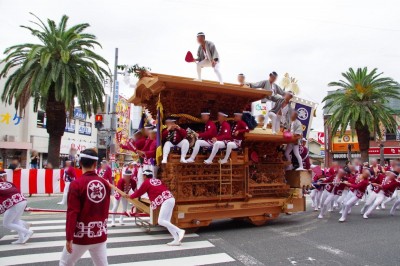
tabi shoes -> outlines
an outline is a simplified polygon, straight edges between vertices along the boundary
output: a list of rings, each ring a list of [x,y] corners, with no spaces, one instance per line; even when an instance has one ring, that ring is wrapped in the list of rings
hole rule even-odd
[[[178,240],[180,243],[184,237],[185,233],[185,230],[180,230],[178,234],[179,239]]]
[[[168,246],[180,246],[181,244],[178,240],[174,240],[171,242],[167,243]]]
[[[190,158],[185,161],[188,163],[194,163],[195,161],[196,160]]]
[[[225,164],[229,161],[222,159],[218,161],[220,162],[218,163],[223,164]]]
[[[205,160],[204,163],[205,164],[209,165],[212,164],[212,161],[208,160]]]
[[[17,240],[12,242],[11,244],[15,245],[24,244],[22,240],[20,239]]]
[[[25,244],[30,238],[34,233],[33,231],[30,231],[26,234],[25,234],[22,240],[22,244]]]

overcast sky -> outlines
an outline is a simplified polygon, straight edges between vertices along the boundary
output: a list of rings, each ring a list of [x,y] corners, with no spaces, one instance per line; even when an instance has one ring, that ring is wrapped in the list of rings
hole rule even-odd
[[[119,47],[119,64],[138,64],[150,67],[154,72],[191,77],[196,77],[195,65],[184,62],[184,57],[187,51],[197,52],[196,33],[202,31],[206,33],[206,38],[214,42],[219,52],[221,61],[221,71],[226,82],[236,82],[236,75],[241,72],[245,73],[248,81],[258,81],[266,78],[271,71],[276,71],[282,77],[285,72],[297,78],[301,92],[300,97],[319,103],[318,116],[314,121],[312,128],[323,129],[321,101],[326,94],[328,82],[339,79],[341,73],[350,67],[376,67],[386,75],[400,81],[400,74],[398,64],[400,57],[399,45],[400,37],[400,1],[345,0],[325,1],[317,0],[242,1],[228,0],[149,0],[143,1],[67,0],[38,0],[32,1],[12,0],[0,0],[0,51],[14,44],[34,41],[33,37],[18,25],[27,25],[32,18],[28,12],[32,12],[44,19],[49,17],[57,22],[64,13],[70,17],[70,25],[87,21],[91,26],[87,31],[96,35],[103,48],[97,51],[109,61],[111,69],[114,63],[114,48]],[[203,78],[215,80],[215,76],[211,69],[205,69]],[[134,93],[128,87],[124,87],[121,92],[128,97]]]

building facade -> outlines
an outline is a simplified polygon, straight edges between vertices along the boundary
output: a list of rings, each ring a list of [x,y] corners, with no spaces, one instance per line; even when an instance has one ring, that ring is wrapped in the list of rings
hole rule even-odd
[[[332,132],[329,127],[325,126],[324,132],[325,140],[325,161],[328,166],[334,161],[344,164],[348,159],[348,147],[351,147],[351,157],[352,159],[361,157],[356,133],[352,134],[352,131],[347,131],[342,137],[336,132]],[[384,131],[384,136],[381,140],[377,140],[377,136],[375,134],[371,134],[370,139],[370,143],[369,156],[370,160],[375,159],[379,160],[381,152],[381,145],[383,145],[383,151],[385,160],[400,159],[400,101],[396,99],[389,99],[387,106],[394,110],[394,114],[393,115],[397,122],[397,128],[396,132],[390,132]],[[332,115],[324,109],[324,123]],[[328,95],[332,93],[337,91],[328,91]]]

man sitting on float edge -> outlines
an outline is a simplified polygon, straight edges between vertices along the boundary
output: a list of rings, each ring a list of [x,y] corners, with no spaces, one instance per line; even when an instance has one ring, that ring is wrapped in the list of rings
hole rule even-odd
[[[231,139],[231,130],[230,125],[226,120],[228,116],[227,114],[223,112],[219,112],[218,115],[219,129],[216,137],[212,138],[211,141],[208,141],[213,147],[210,155],[208,159],[203,162],[206,164],[212,164],[213,160],[217,153],[220,149],[226,148],[226,143],[228,143]]]
[[[162,138],[165,143],[163,149],[163,158],[162,162],[163,164],[167,163],[168,156],[172,147],[177,147],[181,148],[181,156],[180,163],[186,163],[186,156],[188,152],[189,148],[189,142],[186,138],[187,134],[186,130],[181,128],[176,124],[177,118],[173,117],[168,117],[165,121],[167,127],[162,132]]]
[[[237,149],[242,146],[241,145],[241,144],[244,139],[244,134],[249,131],[249,129],[246,123],[242,120],[243,116],[243,112],[235,112],[234,115],[234,123],[232,127],[231,133],[232,137],[232,141],[229,141],[226,145],[226,152],[225,156],[221,161],[220,159],[220,164],[224,164],[228,162],[229,157],[233,149]]]
[[[201,114],[201,118],[202,120],[205,124],[205,128],[204,132],[200,133],[196,133],[197,137],[201,138],[196,141],[191,157],[186,161],[189,163],[193,163],[200,149],[200,147],[209,147],[213,146],[208,142],[211,141],[217,134],[217,129],[215,124],[210,119],[210,112],[208,111],[203,111]]]

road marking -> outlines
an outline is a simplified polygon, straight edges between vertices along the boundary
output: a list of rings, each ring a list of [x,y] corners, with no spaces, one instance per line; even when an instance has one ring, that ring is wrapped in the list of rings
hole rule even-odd
[[[203,255],[188,257],[183,257],[171,259],[155,260],[147,261],[133,262],[118,264],[112,264],[110,265],[127,266],[153,266],[159,264],[159,265],[168,266],[184,265],[187,266],[195,266],[200,264],[203,265],[208,265],[220,263],[224,263],[236,261],[226,253],[218,253],[216,254],[207,255]]]
[[[65,224],[66,221],[64,220],[41,220],[39,221],[32,221],[28,223],[31,223],[33,225],[56,224]],[[136,219],[132,217],[127,217],[129,218],[124,218],[124,221],[133,221]],[[149,218],[147,217],[143,217],[140,219],[145,220],[149,220]],[[109,224],[111,224],[111,220],[109,218],[108,223]]]
[[[36,226],[32,226],[30,229],[34,231],[52,230],[66,229],[65,228],[65,224],[61,225],[54,225]],[[130,227],[135,226],[137,225],[134,223],[126,223],[122,226],[126,227]],[[107,226],[110,228],[110,225]]]
[[[57,240],[55,241],[48,241],[36,242],[28,243],[24,245],[0,245],[0,252],[4,251],[17,250],[30,249],[35,248],[58,247],[63,247],[65,244],[65,240]],[[107,243],[119,243],[128,242],[149,241],[154,240],[171,239],[172,241],[172,236],[169,234],[163,234],[159,235],[148,235],[121,237],[107,238]],[[200,237],[196,234],[189,234],[184,236],[186,238]]]
[[[159,245],[132,246],[126,247],[111,248],[107,249],[107,257],[130,255],[137,254],[143,254],[151,252],[166,252],[187,250],[194,249],[210,248],[215,247],[213,244],[208,241],[198,241],[196,242],[184,242],[181,246],[171,247],[165,244]],[[56,252],[36,254],[21,255],[4,257],[0,257],[0,265],[10,265],[10,261],[13,265],[19,265],[28,263],[39,263],[51,261],[58,261],[61,256],[61,249],[60,252]],[[90,258],[90,254],[87,251],[81,258]]]
[[[239,261],[246,266],[262,266],[266,265],[264,264],[242,250],[234,246],[228,242],[220,238],[216,238],[218,239],[209,239],[209,241],[220,248],[221,248],[225,251],[235,259]]]
[[[316,248],[326,251],[335,255],[342,255],[344,251],[328,246],[324,245],[318,245]]]
[[[300,242],[308,246],[312,249],[319,249],[339,257],[346,260],[350,261],[354,265],[360,265],[379,266],[379,265],[374,263],[365,261],[363,258],[354,255],[327,245],[322,245],[314,241],[302,236],[298,234],[293,234],[282,229],[273,228],[269,228],[269,230],[278,234],[283,235],[289,237],[293,237],[293,240],[296,241]]]
[[[114,228],[108,229],[108,235],[112,234],[133,233],[144,233],[145,229],[134,227],[135,228],[130,228],[118,229]],[[36,233],[30,238],[37,238],[56,237],[65,237],[65,231],[60,231],[58,232]],[[7,235],[2,238],[0,238],[0,240],[14,240],[18,236],[16,235]],[[161,227],[155,227],[150,230],[152,231],[165,231],[165,228]]]

